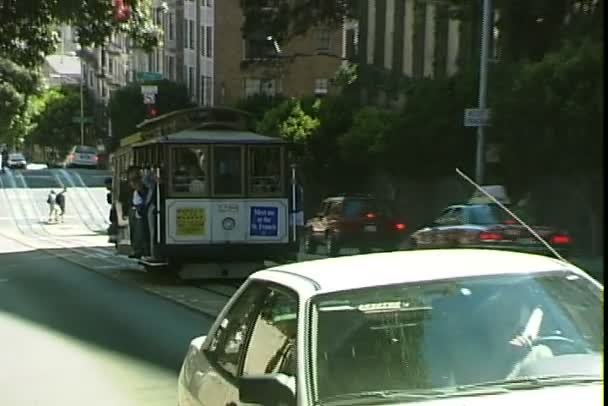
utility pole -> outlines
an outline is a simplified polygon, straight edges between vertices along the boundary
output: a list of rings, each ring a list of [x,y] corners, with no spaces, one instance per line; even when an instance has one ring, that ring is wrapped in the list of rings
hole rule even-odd
[[[84,140],[84,71],[83,54],[84,48],[80,44],[80,65],[81,69],[80,86],[80,125],[81,145],[85,145]]]
[[[480,65],[479,90],[479,110],[483,112],[487,107],[487,90],[488,60],[490,32],[493,27],[493,17],[491,0],[483,0],[481,40]],[[486,123],[481,123],[477,128],[476,172],[476,182],[483,185],[485,156],[485,148],[484,141]]]

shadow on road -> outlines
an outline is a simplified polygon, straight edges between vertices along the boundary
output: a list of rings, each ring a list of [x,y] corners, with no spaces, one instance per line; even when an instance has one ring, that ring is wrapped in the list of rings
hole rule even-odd
[[[212,322],[210,318],[140,289],[77,266],[41,251],[20,252],[0,254],[0,312],[5,312],[102,348],[147,361],[163,368],[178,371],[190,340],[194,337],[206,333]],[[137,278],[154,278],[159,281],[158,277],[142,274]],[[64,254],[63,250],[54,250],[56,254]],[[162,283],[171,283],[168,277]]]

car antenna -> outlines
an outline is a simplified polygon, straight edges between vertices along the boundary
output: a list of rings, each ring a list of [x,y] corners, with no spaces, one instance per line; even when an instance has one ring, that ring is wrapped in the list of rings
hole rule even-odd
[[[560,260],[564,262],[569,263],[566,259],[561,256],[555,249],[528,225],[516,215],[493,196],[485,190],[468,176],[464,173],[458,168],[456,168],[457,174],[461,176],[465,180],[476,188],[480,192],[487,197],[505,211],[519,223],[523,226],[538,240],[545,245],[546,248],[556,257]]]

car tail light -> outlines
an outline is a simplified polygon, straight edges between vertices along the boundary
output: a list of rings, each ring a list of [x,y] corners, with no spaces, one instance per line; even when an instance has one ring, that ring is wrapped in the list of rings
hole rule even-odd
[[[406,229],[406,225],[403,223],[396,223],[395,225],[395,229],[399,231],[404,231]]]
[[[494,232],[481,232],[479,235],[479,240],[484,241],[499,241],[503,239],[503,237],[500,233]]]
[[[98,156],[94,156],[94,160],[97,161],[98,161]]]
[[[72,159],[74,159],[75,155],[73,154],[69,154],[69,158]]]
[[[364,216],[369,219],[373,219],[377,217],[376,216],[374,213],[368,213]]]
[[[551,243],[554,244],[558,245],[571,244],[573,239],[569,236],[565,235],[554,235],[551,239]]]

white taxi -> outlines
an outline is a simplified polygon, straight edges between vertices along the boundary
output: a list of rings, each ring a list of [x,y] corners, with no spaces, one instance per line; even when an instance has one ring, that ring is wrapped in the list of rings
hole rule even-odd
[[[268,405],[459,405],[566,404],[601,405],[603,397],[603,286],[570,264],[543,256],[503,251],[461,249],[409,251],[373,254],[318,260],[280,266],[253,274],[230,300],[206,336],[195,338],[191,343],[178,378],[178,402],[180,406]]]

